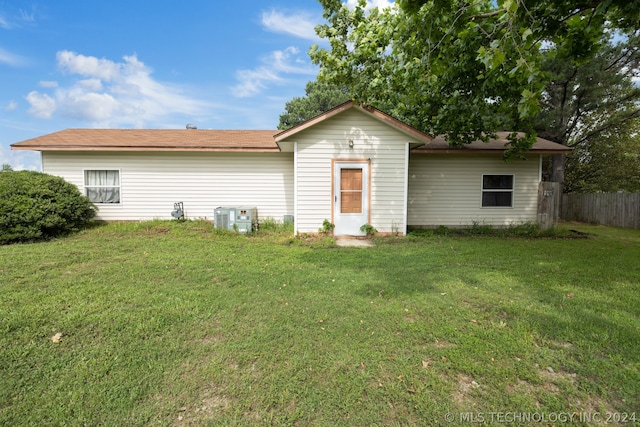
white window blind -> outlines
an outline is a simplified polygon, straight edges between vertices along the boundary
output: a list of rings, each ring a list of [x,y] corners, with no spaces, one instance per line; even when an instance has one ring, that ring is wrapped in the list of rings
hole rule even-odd
[[[118,170],[85,170],[84,178],[85,182],[84,185],[86,195],[93,203],[120,203],[120,179]]]

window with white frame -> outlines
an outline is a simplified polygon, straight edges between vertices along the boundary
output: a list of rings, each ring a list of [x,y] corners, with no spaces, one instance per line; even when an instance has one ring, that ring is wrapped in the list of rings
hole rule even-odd
[[[84,170],[84,184],[85,194],[93,203],[108,204],[116,204],[120,203],[120,170]]]
[[[482,175],[482,207],[513,207],[513,199],[514,179],[514,175],[487,175]]]

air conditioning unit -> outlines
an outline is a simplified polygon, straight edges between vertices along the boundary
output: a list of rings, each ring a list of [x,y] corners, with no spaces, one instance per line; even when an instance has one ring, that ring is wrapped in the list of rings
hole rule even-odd
[[[233,230],[243,233],[249,233],[257,229],[258,224],[257,209],[256,207],[219,207],[214,210],[214,228]]]

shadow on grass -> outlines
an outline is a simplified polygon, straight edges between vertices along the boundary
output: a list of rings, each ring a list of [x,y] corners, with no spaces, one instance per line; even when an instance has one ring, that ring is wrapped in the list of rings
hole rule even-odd
[[[302,261],[318,271],[329,271],[347,281],[357,277],[350,289],[352,297],[370,299],[379,298],[404,305],[409,301],[431,313],[429,330],[450,323],[451,334],[462,340],[469,318],[490,329],[494,325],[512,325],[532,336],[531,347],[520,350],[532,354],[542,370],[551,365],[564,372],[577,372],[577,385],[570,390],[574,395],[590,389],[601,396],[613,393],[624,397],[609,400],[620,410],[636,410],[640,393],[640,355],[637,351],[637,337],[640,333],[640,272],[637,261],[640,257],[640,245],[623,230],[620,239],[592,234],[589,239],[533,239],[484,237],[480,238],[436,236],[387,245],[382,243],[372,248],[340,248],[336,250],[314,250],[302,254]],[[497,341],[488,344],[490,348],[509,347],[513,343]],[[507,341],[510,332],[505,332]]]

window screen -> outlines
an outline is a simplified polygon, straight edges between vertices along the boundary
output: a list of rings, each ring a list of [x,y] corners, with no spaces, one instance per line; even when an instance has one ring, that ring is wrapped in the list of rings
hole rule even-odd
[[[483,175],[482,180],[482,207],[513,207],[513,189],[514,175]]]

